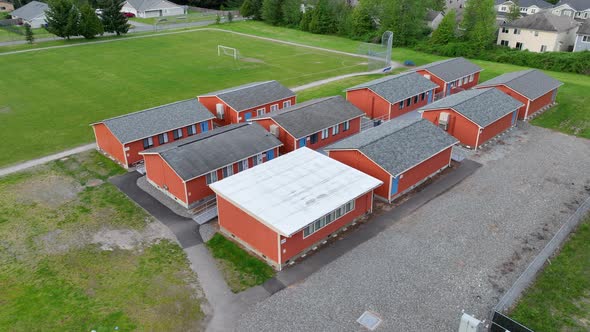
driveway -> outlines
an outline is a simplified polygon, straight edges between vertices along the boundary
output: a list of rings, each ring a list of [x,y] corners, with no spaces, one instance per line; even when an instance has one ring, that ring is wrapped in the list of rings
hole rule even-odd
[[[242,316],[237,331],[362,331],[356,320],[366,309],[376,313],[384,320],[376,331],[452,331],[457,329],[461,310],[486,319],[488,312],[581,201],[590,195],[590,141],[523,124],[520,128],[490,147],[483,149],[471,157],[484,165],[472,175],[445,193],[324,267],[301,283],[288,287],[259,303]]]

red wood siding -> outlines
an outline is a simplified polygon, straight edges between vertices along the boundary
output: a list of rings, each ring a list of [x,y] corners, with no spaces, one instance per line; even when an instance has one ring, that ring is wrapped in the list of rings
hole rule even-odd
[[[225,115],[224,120],[215,119],[215,123],[221,126],[237,123],[244,122],[246,121],[246,113],[251,114],[251,118],[257,117],[257,110],[263,108],[265,109],[265,114],[270,112],[271,105],[277,104],[281,110],[285,101],[291,101],[291,105],[295,105],[296,101],[296,97],[295,96],[259,106],[249,109],[243,110],[239,112],[228,105],[216,96],[207,96],[205,97],[198,97],[198,100],[215,116],[217,116],[216,109],[216,105],[220,103],[225,105]]]
[[[492,86],[494,87],[524,104],[521,108],[519,108],[518,118],[520,119],[524,119],[526,115],[528,102],[529,102],[529,99],[509,88],[504,85],[495,85],[497,86]],[[480,87],[483,88],[489,88],[487,87]]]
[[[254,121],[270,132],[270,125],[277,125],[279,130],[279,135],[278,139],[284,144],[280,149],[280,153],[283,154],[294,151],[296,148],[295,142],[295,138],[285,130],[281,127],[272,119],[266,118],[268,119],[264,119],[256,120]]]
[[[553,102],[552,98],[553,92],[555,90],[551,90],[544,95],[538,98],[531,102],[527,116],[531,116],[532,115],[536,112]]]
[[[381,168],[373,161],[357,150],[333,150],[328,152],[328,156],[347,165],[382,181],[384,184],[374,190],[375,194],[384,199],[388,199],[390,194],[391,174]]]
[[[363,111],[368,117],[372,119],[377,118],[385,118],[389,116],[390,103],[370,90],[365,88],[366,89],[362,89],[351,91],[346,91],[346,99],[354,105]]]
[[[391,119],[392,119],[415,110],[428,104],[428,92],[424,92],[424,94],[421,93],[415,96],[410,97],[411,101],[410,106],[406,106],[407,104],[407,98],[404,102],[404,107],[400,109],[400,101],[392,105]],[[416,96],[418,97],[418,102],[414,103]],[[431,100],[434,100],[434,90],[432,90],[433,95]]]
[[[316,243],[327,237],[332,233],[342,227],[350,223],[355,219],[372,210],[372,197],[373,193],[372,191],[359,197],[355,201],[355,208],[354,210],[316,232],[305,238],[303,236],[303,230],[300,231],[287,238],[281,236],[281,240],[286,239],[285,243],[281,244],[281,260],[279,263],[283,264],[284,263],[291,258],[301,253]],[[344,205],[346,202],[342,202]]]
[[[438,85],[439,86],[435,89],[435,93],[438,93],[443,92],[445,85],[445,81],[434,75],[430,72],[427,70],[417,70],[416,72],[423,76],[426,75],[430,75],[430,77],[429,79],[434,83]]]
[[[182,202],[187,203],[187,200],[185,194],[185,186],[182,180],[173,170],[161,157],[160,155],[154,155],[150,154],[144,156],[147,178],[163,190],[168,192]],[[168,189],[164,189],[165,185]]]
[[[458,139],[463,144],[471,147],[475,147],[477,139],[479,128],[478,126],[458,113],[451,109],[440,109],[436,110],[429,110],[422,113],[422,117],[437,125],[439,124],[440,113],[445,112],[449,113],[449,123],[447,132]]]
[[[439,86],[436,90],[436,93],[444,92],[446,96],[446,92],[447,88],[450,88],[450,82],[446,82],[434,75],[429,71],[425,69],[419,70],[416,72],[422,75],[426,74],[430,75],[430,80]],[[474,74],[473,82],[469,82],[469,79],[467,79],[467,83],[463,84],[463,81],[461,85],[462,86],[458,86],[458,80],[453,81],[454,86],[451,90],[451,94],[472,88],[478,84],[480,74],[479,72]],[[462,81],[465,77],[460,78]],[[446,88],[444,87],[446,83]],[[468,75],[467,78],[471,75]]]
[[[127,164],[125,160],[125,156],[124,147],[112,133],[104,123],[99,123],[92,126],[95,134],[96,139],[96,143],[99,149],[105,152],[113,158],[123,165],[127,167]]]
[[[252,116],[250,117],[253,118],[257,116],[257,110],[263,108],[265,109],[265,114],[271,112],[271,105],[273,105],[278,104],[279,108],[280,109],[284,109],[283,104],[286,100],[291,102],[291,106],[295,105],[296,101],[296,97],[294,96],[290,98],[288,98],[282,99],[278,101],[266,104],[256,107],[245,110],[239,112],[239,115],[240,119],[236,119],[236,121],[241,122],[246,122],[246,113],[248,113]]]
[[[214,96],[209,96],[207,97],[198,97],[198,101],[206,107],[212,114],[212,115],[216,117],[214,121],[217,125],[223,126],[231,123],[229,119],[229,114],[234,112],[230,107],[218,98]],[[223,120],[217,119],[216,106],[218,103],[225,104],[225,115]]]
[[[350,136],[360,132],[361,118],[359,117],[354,119],[350,120],[350,125],[349,130],[343,132],[343,124],[339,124],[339,130],[338,134],[334,135],[331,126],[328,131],[329,136],[325,139],[322,140],[321,131],[317,133],[318,137],[318,141],[314,144],[311,144],[311,141],[309,135],[305,146],[311,149],[316,150],[336,142]]]
[[[217,194],[217,202],[219,226],[223,229],[232,234],[269,259],[278,263],[279,259],[278,254],[278,234],[225,199]]]
[[[412,168],[404,172],[398,183],[398,193],[402,193],[409,188],[424,180],[434,173],[450,164],[452,148],[451,146]],[[398,196],[396,193],[392,198]]]
[[[512,121],[513,113],[510,113],[493,123],[484,128],[480,135],[478,144],[481,145],[493,138],[499,134],[509,129],[512,125]]]

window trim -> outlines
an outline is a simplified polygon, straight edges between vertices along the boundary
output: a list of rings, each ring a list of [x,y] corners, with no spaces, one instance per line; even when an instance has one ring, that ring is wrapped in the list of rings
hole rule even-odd
[[[322,229],[334,222],[340,219],[346,215],[356,210],[356,198],[347,202],[336,209],[330,212],[315,220],[302,229],[302,235],[304,239],[311,236]]]
[[[148,137],[143,139],[143,143],[144,149],[147,149],[153,146],[154,146],[153,137]],[[146,146],[146,142],[148,143]]]
[[[350,128],[350,120],[348,120],[344,122],[343,125],[343,129],[342,131],[344,132],[349,130]]]
[[[287,100],[283,102],[283,108],[286,108],[291,106],[291,101],[289,100]]]
[[[210,172],[205,175],[206,180],[206,184],[209,185],[213,183],[218,181],[219,180],[218,177],[217,170],[213,170],[215,171]]]
[[[182,128],[178,128],[173,131],[173,139],[176,140],[183,138],[183,135]]]
[[[332,136],[333,136],[337,135],[340,131],[340,125],[338,124],[332,127]]]
[[[168,133],[167,132],[158,135],[158,141],[159,145],[167,144],[169,141]]]
[[[270,105],[270,112],[274,112],[279,110],[279,104],[274,104]]]
[[[260,108],[256,110],[256,114],[257,116],[261,116],[265,114],[266,109],[264,108]]]
[[[329,136],[329,128],[324,128],[323,130],[322,128],[321,135],[321,139],[324,140],[328,138]]]
[[[223,178],[226,178],[230,176],[234,175],[233,168],[233,164],[228,166],[227,166],[222,169],[222,172]]]

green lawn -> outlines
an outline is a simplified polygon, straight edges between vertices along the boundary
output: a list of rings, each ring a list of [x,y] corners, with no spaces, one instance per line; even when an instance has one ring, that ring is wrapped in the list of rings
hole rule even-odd
[[[572,331],[590,331],[590,216],[585,221],[564,247],[558,256],[551,260],[534,284],[528,289],[511,314],[512,318],[537,331],[551,332]]]
[[[211,21],[215,21],[217,15],[198,12],[196,11],[189,11],[187,15],[170,16],[164,17],[142,18],[138,17],[130,18],[129,20],[131,24],[134,21],[147,24],[154,24],[159,21],[162,23],[185,23],[194,22]],[[164,19],[166,21],[161,21]]]
[[[215,257],[227,283],[231,290],[236,293],[256,285],[260,285],[274,276],[274,270],[268,265],[262,261],[246,252],[233,242],[228,240],[218,232],[213,238],[206,243],[207,246]]]
[[[108,230],[114,230],[141,234],[152,221],[149,216],[109,183],[99,184],[110,176],[124,171],[111,161],[96,152],[89,152],[0,179],[0,283],[0,331],[114,331],[117,326],[120,331],[138,330],[169,331],[195,330],[204,316],[200,309],[200,298],[193,287],[197,282],[184,253],[178,245],[167,240],[153,242],[141,237],[141,243],[131,243],[132,247],[123,249],[113,245],[108,249],[102,248],[95,240],[96,236]],[[110,237],[101,236],[108,241]]]
[[[361,59],[331,53],[257,40],[224,32],[198,31],[193,32],[74,47],[0,56],[0,65],[3,69],[5,79],[0,81],[0,131],[4,133],[0,151],[0,166],[44,155],[92,141],[94,137],[89,124],[102,119],[188,98],[204,93],[253,81],[275,79],[288,86],[294,86],[337,75],[365,70]],[[217,44],[238,48],[243,58],[238,62],[227,56],[217,57]]]
[[[21,40],[25,40],[25,36],[14,32],[8,31],[4,29],[0,29],[0,42],[15,41]],[[32,29],[35,39],[47,38],[52,37],[57,37],[43,28],[36,28]],[[22,30],[24,34],[24,27],[17,27]]]

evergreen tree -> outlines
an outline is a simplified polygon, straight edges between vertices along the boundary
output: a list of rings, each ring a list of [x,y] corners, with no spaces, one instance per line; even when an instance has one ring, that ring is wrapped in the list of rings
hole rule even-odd
[[[508,14],[506,16],[508,22],[511,22],[519,18],[520,16],[520,7],[518,1],[519,0],[511,0],[515,3],[514,4],[510,6]]]
[[[25,36],[26,40],[29,44],[33,44],[34,40],[34,35],[30,25],[29,24],[25,24],[24,26],[25,30]]]
[[[495,0],[479,0],[477,1],[468,1],[469,7],[473,7],[472,10],[475,16],[476,17],[470,19],[471,28],[466,29],[466,39],[478,49],[483,49],[491,47],[495,43],[496,35],[496,13],[494,7]]]
[[[91,39],[98,35],[102,35],[104,32],[103,24],[99,18],[96,14],[93,8],[88,4],[84,4],[80,9],[80,15],[79,34],[87,39]]]
[[[424,19],[427,9],[424,2],[412,0],[388,0],[379,18],[383,30],[391,30],[394,35],[394,44],[402,46],[412,45],[419,39],[424,37],[427,26]]]
[[[47,25],[47,31],[63,38],[70,39],[70,37],[78,35],[79,17],[79,12],[72,0],[52,0],[48,3],[49,9],[45,12]]]
[[[228,23],[232,23],[233,21],[233,14],[230,10],[227,14],[227,19]]]
[[[262,0],[245,0],[240,8],[240,14],[244,17],[251,17],[255,20],[262,20]]]
[[[304,31],[310,31],[310,24],[312,17],[313,13],[313,9],[309,8],[308,7],[304,13],[303,12],[302,18],[300,22],[299,28]]]
[[[283,15],[283,23],[287,26],[294,27],[298,26],[301,21],[302,17],[301,8],[301,0],[285,0],[282,7]]]
[[[335,30],[334,14],[331,11],[328,2],[330,0],[319,0],[313,11],[309,25],[309,31],[313,33],[324,34],[333,33]]]
[[[283,14],[282,7],[284,0],[263,0],[262,5],[262,19],[266,22],[272,25],[279,25],[283,20]]]
[[[427,7],[430,9],[437,11],[445,11],[446,7],[445,0],[428,0],[427,3]]]
[[[432,34],[431,43],[439,45],[443,45],[448,43],[454,41],[456,36],[456,14],[453,9],[446,14],[436,30]]]
[[[360,2],[353,10],[351,15],[350,26],[350,36],[354,38],[363,38],[368,36],[375,31],[375,24],[373,19],[367,7],[364,2]]]
[[[117,37],[122,34],[126,34],[130,28],[127,17],[125,17],[121,11],[125,0],[106,0],[104,6],[103,12],[101,16],[105,32],[117,33]]]

